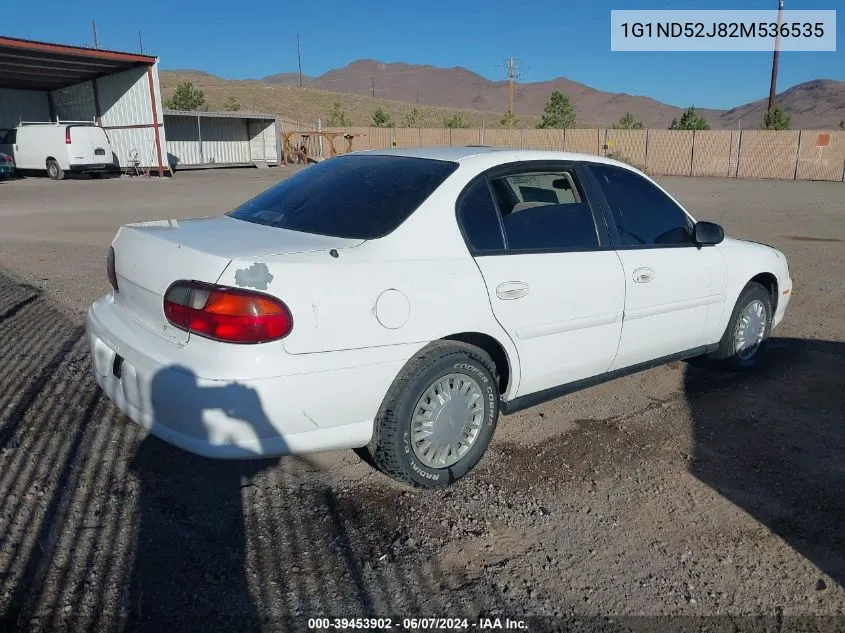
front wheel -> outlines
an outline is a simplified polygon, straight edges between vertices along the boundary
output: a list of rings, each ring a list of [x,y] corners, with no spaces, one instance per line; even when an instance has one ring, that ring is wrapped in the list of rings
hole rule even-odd
[[[394,381],[376,417],[373,436],[367,448],[373,463],[379,470],[399,481],[418,487],[433,488],[446,486],[465,475],[480,461],[494,433],[499,413],[499,392],[494,364],[487,353],[477,347],[455,342],[444,341],[430,345],[409,361]]]
[[[758,361],[761,350],[771,331],[772,315],[772,297],[766,288],[755,282],[750,282],[743,290],[734,308],[730,321],[717,350],[710,358],[721,361],[733,369],[746,369],[755,365]]]

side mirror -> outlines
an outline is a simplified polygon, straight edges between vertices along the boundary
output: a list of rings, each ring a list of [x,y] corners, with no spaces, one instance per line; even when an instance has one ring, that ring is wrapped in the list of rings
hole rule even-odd
[[[695,223],[693,230],[693,242],[697,245],[701,246],[714,245],[721,243],[724,238],[724,230],[719,224],[703,221]]]

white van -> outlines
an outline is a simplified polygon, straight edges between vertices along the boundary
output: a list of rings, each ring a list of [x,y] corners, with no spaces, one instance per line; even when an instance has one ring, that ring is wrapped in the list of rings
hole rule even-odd
[[[14,157],[18,170],[32,170],[45,171],[52,180],[62,180],[66,172],[89,173],[94,177],[118,169],[109,139],[104,129],[90,122],[54,122],[52,123],[22,123],[13,129],[5,131],[0,140],[0,150],[10,154]]]

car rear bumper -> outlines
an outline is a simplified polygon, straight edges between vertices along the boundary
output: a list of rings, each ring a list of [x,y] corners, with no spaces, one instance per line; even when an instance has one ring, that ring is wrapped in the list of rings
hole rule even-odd
[[[371,438],[374,419],[385,393],[402,366],[400,361],[307,372],[268,378],[216,380],[202,378],[202,367],[185,365],[184,348],[121,315],[108,295],[93,304],[87,315],[86,326],[96,381],[107,395],[130,419],[165,441],[188,451],[211,458],[234,459],[295,454],[353,448],[366,445]],[[219,354],[212,362],[225,364],[226,344],[221,344]]]
[[[0,164],[0,174],[5,175],[13,175],[15,172],[15,166],[7,164]]]
[[[119,170],[118,166],[112,163],[96,163],[92,164],[70,164],[68,171],[85,173],[94,172],[113,172]]]

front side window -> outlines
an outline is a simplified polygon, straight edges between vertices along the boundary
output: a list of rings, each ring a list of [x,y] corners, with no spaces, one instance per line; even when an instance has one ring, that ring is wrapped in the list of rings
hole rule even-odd
[[[228,214],[237,219],[278,228],[351,239],[376,239],[391,233],[415,211],[457,168],[457,163],[401,156],[364,154],[334,157],[316,165],[310,166],[264,192]]]
[[[600,243],[592,211],[573,174],[568,171],[528,171],[491,179],[491,184],[501,216],[508,250],[516,251],[553,250],[586,250],[599,248]]]
[[[623,246],[659,246],[692,245],[692,222],[689,217],[674,201],[655,185],[639,175],[629,170],[612,166],[594,164],[589,167],[598,180],[609,206]]]

